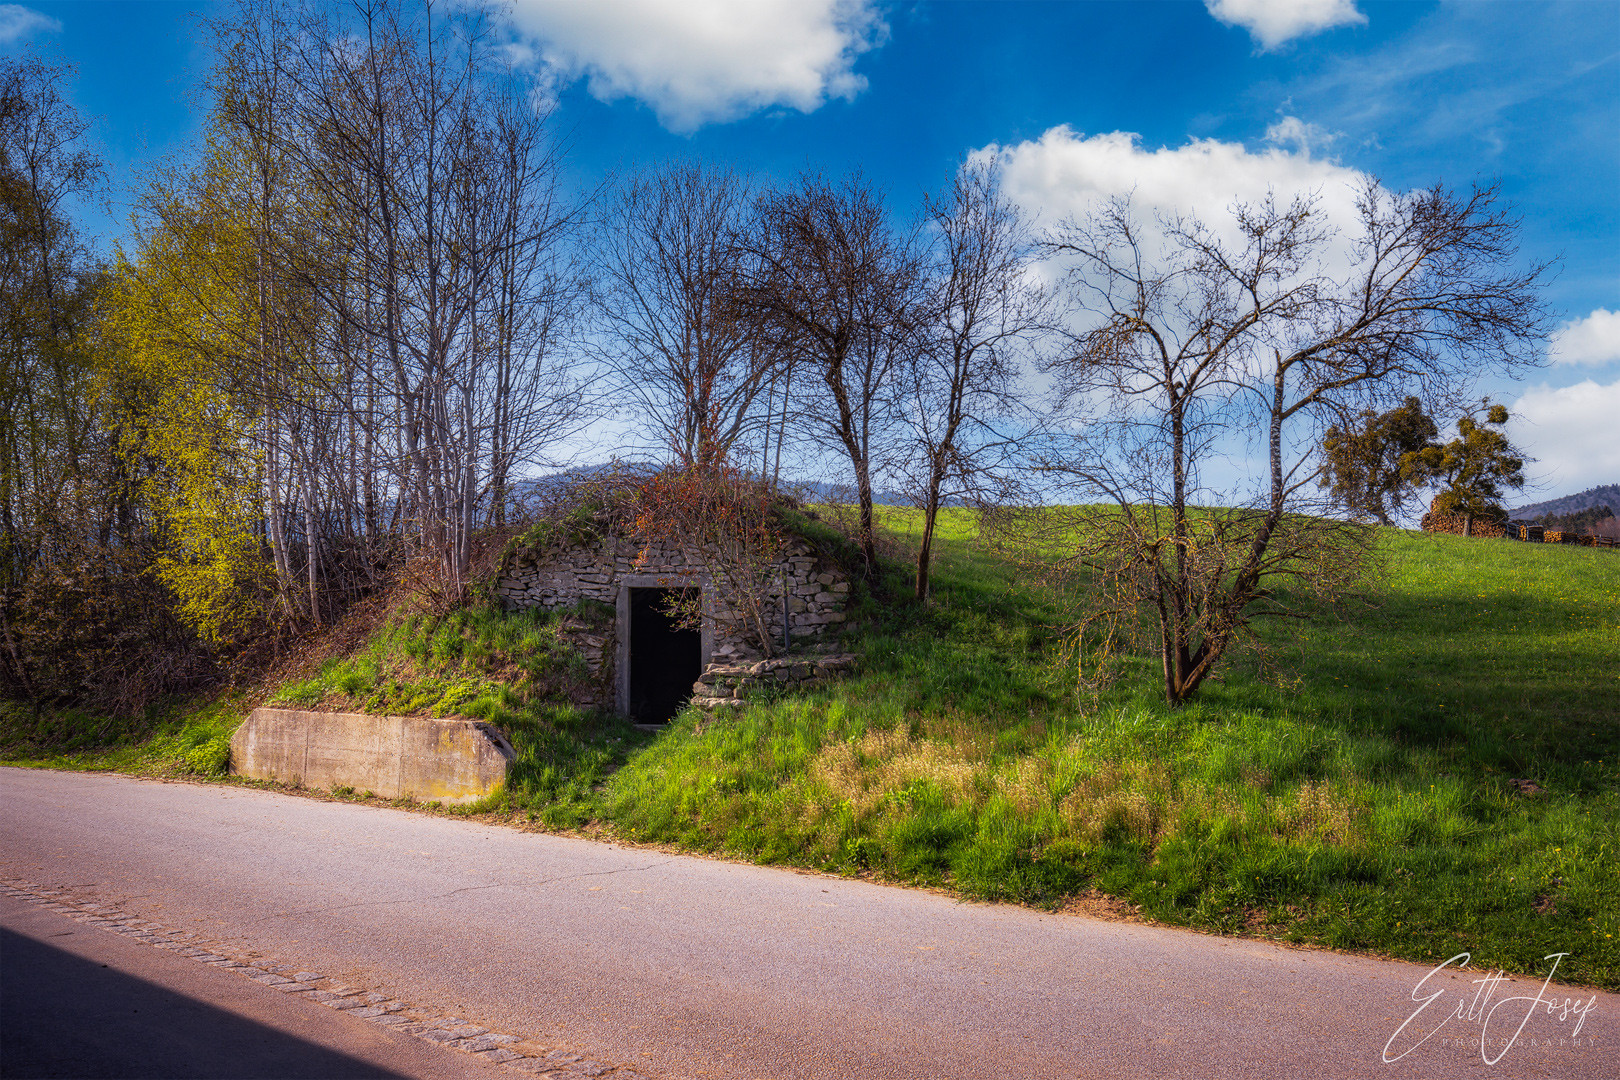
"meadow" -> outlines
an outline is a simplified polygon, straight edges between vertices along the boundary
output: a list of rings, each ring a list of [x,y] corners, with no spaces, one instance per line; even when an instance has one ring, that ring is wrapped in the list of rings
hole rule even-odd
[[[1377,570],[1363,594],[1302,624],[1271,628],[1183,709],[1165,707],[1153,657],[1127,657],[1120,678],[1101,690],[1078,683],[1059,631],[1068,616],[1053,594],[979,544],[975,518],[953,510],[944,522],[932,604],[864,598],[844,644],[865,657],[859,676],[809,694],[756,702],[739,714],[710,719],[691,710],[654,734],[559,703],[559,691],[581,672],[557,634],[558,617],[468,609],[441,620],[398,620],[357,651],[276,692],[287,703],[479,715],[505,727],[521,754],[506,790],[466,812],[545,827],[949,889],[964,897],[1094,911],[1237,934],[1435,962],[1469,950],[1477,967],[1544,973],[1547,954],[1567,951],[1562,978],[1620,989],[1620,553],[1382,530]],[[218,701],[107,745],[70,747],[12,715],[0,754],[16,763],[201,773],[240,711]],[[897,550],[917,528],[910,514],[890,510],[883,521]],[[904,572],[894,567],[887,590],[904,593]]]
[[[979,550],[970,518],[954,517],[931,609],[876,616],[863,641],[864,677],[812,697],[752,707],[741,717],[707,725],[692,718],[626,763],[603,792],[605,817],[628,835],[774,862],[795,862],[952,888],[969,897],[1060,906],[1097,891],[1158,921],[1436,962],[1469,949],[1476,964],[1535,972],[1549,952],[1571,951],[1569,978],[1615,987],[1620,973],[1620,557],[1600,551],[1383,531],[1377,585],[1341,610],[1267,634],[1267,655],[1242,658],[1187,708],[1166,708],[1151,658],[1135,658],[1115,685],[1097,693],[1078,688],[1053,633],[1065,614],[1013,568]],[[888,521],[903,536],[910,522],[896,513]]]

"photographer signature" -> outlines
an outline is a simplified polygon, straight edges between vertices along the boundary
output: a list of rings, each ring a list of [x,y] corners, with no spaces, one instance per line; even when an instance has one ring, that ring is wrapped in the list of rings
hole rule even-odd
[[[1491,1002],[1505,976],[1499,969],[1471,982],[1477,987],[1470,999],[1466,991],[1459,995],[1454,1008],[1438,1002],[1447,992],[1438,988],[1423,995],[1425,983],[1453,964],[1460,970],[1467,967],[1472,954],[1463,952],[1438,965],[1420,980],[1412,993],[1411,1000],[1422,1002],[1391,1036],[1383,1051],[1383,1060],[1387,1065],[1402,1059],[1454,1020],[1480,1024],[1480,1053],[1486,1064],[1495,1065],[1517,1041],[1531,1019],[1539,1010],[1563,1024],[1573,1017],[1576,1025],[1567,1037],[1577,1037],[1596,1002],[1596,995],[1584,1003],[1579,999],[1548,994],[1548,988],[1559,963],[1568,952],[1550,954],[1543,959],[1552,961],[1552,968],[1535,996],[1518,995]],[[1398,1054],[1390,1055],[1401,1035],[1412,1027],[1411,1038],[1431,1022],[1433,1026]],[[1497,1040],[1506,1040],[1494,1057],[1487,1055],[1493,1023],[1497,1025]],[[1519,1022],[1510,1037],[1503,1034],[1515,1018]]]

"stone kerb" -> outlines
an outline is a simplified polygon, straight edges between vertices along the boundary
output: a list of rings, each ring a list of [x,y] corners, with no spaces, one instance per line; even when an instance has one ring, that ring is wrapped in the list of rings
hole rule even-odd
[[[503,785],[516,752],[493,726],[477,721],[260,708],[254,710],[231,738],[231,767],[234,774],[316,788],[349,787],[390,799],[405,798],[456,804],[478,801]]]

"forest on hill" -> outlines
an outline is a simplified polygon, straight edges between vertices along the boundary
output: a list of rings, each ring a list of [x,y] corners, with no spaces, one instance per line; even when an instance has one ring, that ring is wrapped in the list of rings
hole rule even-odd
[[[1571,495],[1521,506],[1511,512],[1515,519],[1538,520],[1547,515],[1560,516],[1575,514],[1601,507],[1606,507],[1620,515],[1620,484],[1606,484],[1596,486]]]

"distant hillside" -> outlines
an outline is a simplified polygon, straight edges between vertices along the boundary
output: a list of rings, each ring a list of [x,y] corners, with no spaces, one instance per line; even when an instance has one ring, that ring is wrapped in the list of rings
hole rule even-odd
[[[632,476],[649,474],[662,467],[661,463],[643,459],[631,459],[607,463],[577,466],[540,476],[511,481],[510,490],[519,501],[545,503],[566,491],[570,486],[585,481],[604,478],[615,473]],[[784,477],[781,481],[781,489],[809,502],[840,501],[853,503],[856,497],[853,485],[800,480]],[[876,490],[873,496],[875,505],[894,506],[910,505],[910,500],[903,494],[886,490]],[[966,505],[961,499],[946,499],[941,505],[952,509]]]
[[[854,503],[857,497],[852,484],[835,484],[819,481],[784,481],[784,485],[806,500],[812,502],[832,501]],[[908,506],[911,501],[901,494],[885,490],[876,490],[873,494],[874,504],[884,506]],[[959,504],[948,502],[944,505],[954,506]]]
[[[1525,520],[1538,518],[1545,514],[1562,515],[1570,514],[1600,506],[1608,506],[1620,515],[1620,484],[1608,484],[1595,487],[1576,494],[1520,507],[1511,511],[1513,519]]]

